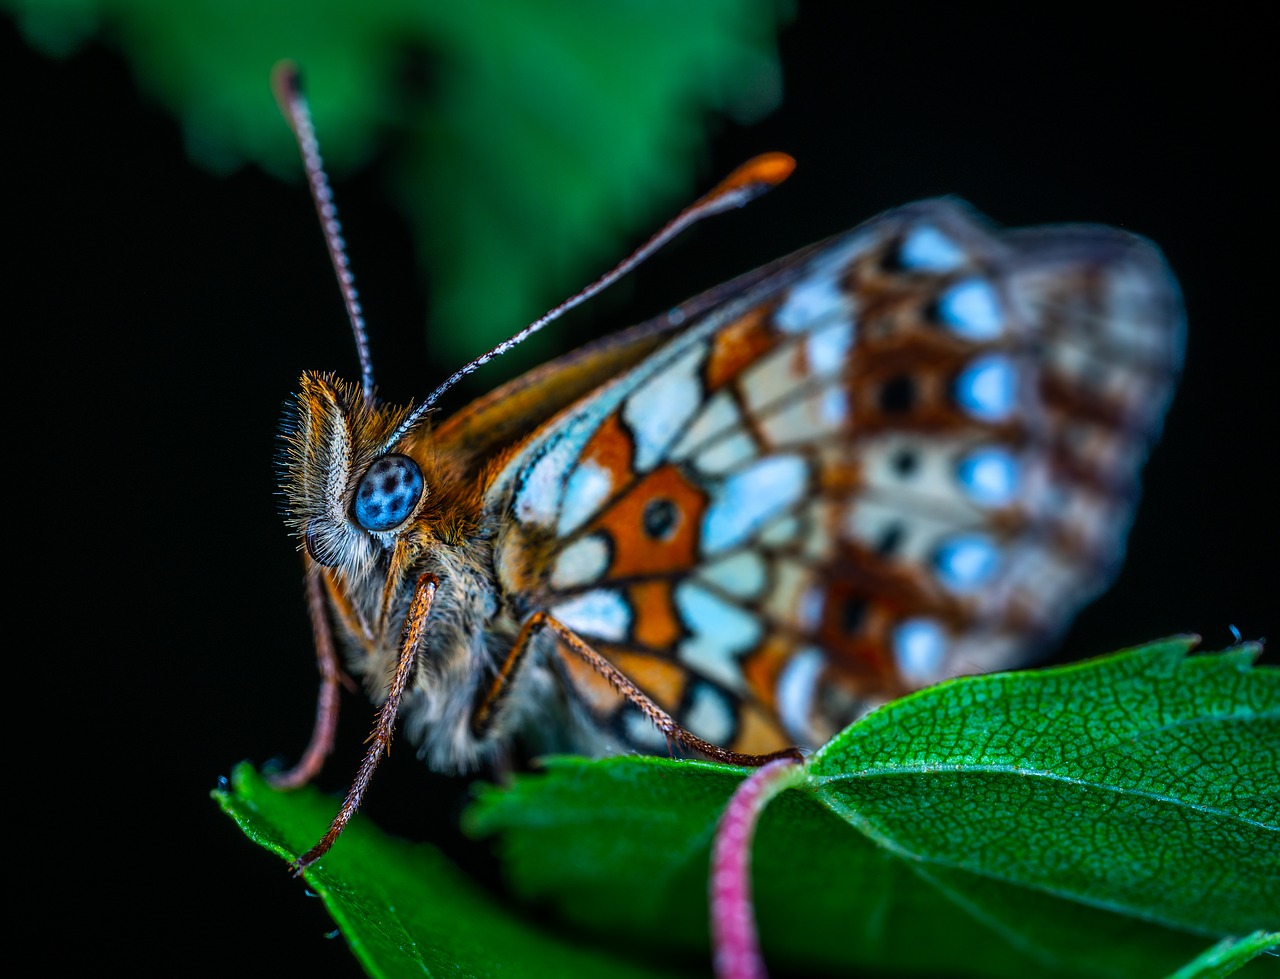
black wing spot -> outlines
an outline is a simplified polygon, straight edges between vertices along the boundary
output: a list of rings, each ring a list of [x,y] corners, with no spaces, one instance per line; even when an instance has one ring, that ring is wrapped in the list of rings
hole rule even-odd
[[[890,461],[890,465],[897,476],[902,479],[909,478],[919,470],[919,456],[915,450],[908,448],[901,448],[895,452]]]
[[[861,628],[865,620],[867,609],[867,604],[863,599],[848,598],[842,603],[841,610],[840,623],[845,634],[850,635],[856,634]]]
[[[917,399],[917,387],[915,381],[910,375],[902,374],[893,377],[882,384],[878,393],[878,403],[880,410],[886,414],[902,414],[911,410]]]
[[[901,522],[894,522],[882,530],[876,543],[875,548],[876,553],[884,557],[890,557],[899,550],[906,536],[905,529]]]
[[[665,498],[656,498],[648,502],[642,514],[642,527],[647,536],[656,540],[665,540],[669,538],[674,530],[678,521],[679,511],[676,505],[672,500]]]

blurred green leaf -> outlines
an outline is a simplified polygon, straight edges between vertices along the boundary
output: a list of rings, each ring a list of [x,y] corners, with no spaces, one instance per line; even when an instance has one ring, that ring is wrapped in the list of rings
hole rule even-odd
[[[117,47],[131,63],[142,89],[181,119],[191,156],[217,172],[229,172],[249,161],[296,180],[301,176],[295,148],[269,93],[269,69],[282,57],[296,61],[303,70],[326,160],[340,174],[386,153],[396,202],[412,226],[420,265],[433,288],[431,350],[457,366],[513,332],[620,259],[621,242],[694,197],[694,167],[707,142],[709,114],[720,111],[747,122],[769,112],[780,99],[779,71],[772,38],[790,7],[780,0],[624,0],[584,5],[574,0],[478,0],[466,4],[400,0],[2,0],[33,46],[63,57],[95,36]]]
[[[1188,658],[1191,640],[1175,639],[1069,667],[953,680],[887,705],[846,730],[811,759],[806,786],[782,794],[763,815],[754,850],[754,893],[766,959],[792,969],[884,968],[925,974],[1131,976],[1169,973],[1201,952],[1208,938],[1276,928],[1280,921],[1280,671],[1251,666],[1257,646]],[[511,789],[484,788],[467,821],[476,834],[496,834],[512,885],[523,897],[557,907],[567,921],[648,947],[702,948],[707,940],[705,884],[713,826],[742,773],[711,764],[619,757],[598,762],[556,758],[542,775],[519,777]]]

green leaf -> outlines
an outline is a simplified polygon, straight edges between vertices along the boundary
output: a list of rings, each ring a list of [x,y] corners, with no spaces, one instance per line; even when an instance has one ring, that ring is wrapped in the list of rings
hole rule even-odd
[[[762,818],[754,852],[754,889],[765,959],[792,968],[886,968],[932,974],[1133,976],[1169,973],[1201,952],[1205,938],[1276,928],[1280,912],[1280,670],[1252,667],[1256,646],[1188,658],[1192,640],[1174,639],[1070,667],[954,680],[887,705],[846,730],[812,758],[803,788],[783,793]],[[577,927],[604,929],[644,947],[701,948],[706,942],[706,871],[713,826],[742,773],[708,764],[620,757],[599,762],[553,759],[544,775],[519,778],[510,790],[484,789],[467,819],[473,833],[497,834],[512,884],[524,897],[552,904]]]
[[[301,169],[291,137],[270,96],[268,74],[277,59],[293,59],[304,73],[325,158],[341,174],[386,152],[398,207],[412,224],[418,258],[433,291],[433,352],[459,365],[513,332],[614,264],[625,236],[650,229],[694,196],[693,168],[708,142],[710,113],[726,113],[748,122],[774,109],[781,96],[773,34],[790,6],[777,0],[650,0],[583,5],[577,0],[476,0],[463,4],[418,0],[313,0],[0,0],[0,9],[10,8],[29,42],[53,56],[67,55],[93,35],[110,39],[130,60],[142,88],[181,119],[190,155],[216,172],[230,172],[249,161],[300,182]],[[309,208],[300,203],[299,221],[311,221]]]
[[[569,975],[605,975],[651,979],[671,972],[651,972],[580,943],[570,944],[512,915],[430,846],[390,838],[359,817],[350,824],[337,847],[304,873],[307,886],[321,897],[351,949],[369,975],[376,977],[449,976],[559,977]],[[213,797],[253,841],[291,862],[321,835],[334,814],[334,800],[310,789],[289,793],[275,792],[247,762],[235,768],[228,788],[214,791]]]
[[[1280,950],[1280,933],[1258,931],[1239,939],[1228,938],[1210,948],[1192,962],[1171,975],[1168,979],[1220,979],[1237,971],[1257,956],[1270,953],[1274,957]]]
[[[1193,643],[1172,639],[1114,658],[1034,673],[994,675],[945,685],[897,702],[834,739],[811,760],[810,775],[816,797],[864,833],[907,857],[1005,880],[1207,934],[1228,934],[1263,926],[1258,899],[1280,917],[1280,850],[1276,850],[1277,798],[1274,794],[1280,758],[1280,673],[1249,670],[1257,649],[1245,647],[1214,657],[1185,658]],[[1253,859],[1270,848],[1270,861]],[[1236,871],[1221,875],[1224,860]]]

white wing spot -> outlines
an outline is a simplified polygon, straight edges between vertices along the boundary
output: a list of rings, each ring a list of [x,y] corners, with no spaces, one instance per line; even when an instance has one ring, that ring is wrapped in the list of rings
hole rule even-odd
[[[842,387],[834,386],[787,403],[762,415],[758,420],[760,430],[770,445],[776,447],[806,444],[841,433],[848,416],[848,398]]]
[[[757,597],[762,593],[767,582],[766,566],[762,557],[754,551],[744,550],[732,554],[703,566],[697,573],[701,579],[735,598],[750,599]]]
[[[788,660],[779,675],[776,689],[778,716],[787,732],[796,743],[809,743],[812,738],[811,714],[814,697],[825,659],[821,651],[813,647],[806,647],[795,654]]]
[[[623,408],[623,417],[635,437],[635,469],[641,473],[649,471],[664,457],[673,440],[696,413],[703,401],[702,386],[697,372],[705,351],[704,347],[700,345],[689,350],[642,383],[627,400]]]
[[[843,387],[830,387],[822,395],[819,407],[819,416],[824,425],[836,427],[844,424],[850,414],[847,395]]]
[[[691,634],[680,646],[682,661],[704,677],[729,689],[741,689],[743,678],[735,657],[755,647],[761,637],[761,625],[753,615],[715,595],[696,583],[686,580],[676,587],[675,600],[681,619]]]
[[[764,601],[766,616],[776,622],[785,624],[803,632],[811,632],[816,626],[822,611],[821,595],[815,587],[813,567],[805,562],[781,556],[773,561],[773,575],[769,592]]]
[[[795,344],[785,344],[765,354],[743,371],[738,382],[738,387],[750,412],[758,412],[776,401],[786,398],[812,377],[808,368],[796,354]]]
[[[514,500],[515,515],[520,522],[550,526],[558,511],[564,473],[571,465],[578,448],[574,440],[561,435],[532,465],[519,488]]]
[[[759,538],[761,544],[776,547],[783,547],[794,542],[802,530],[801,521],[795,516],[789,516],[779,520],[772,522],[761,531]]]
[[[698,736],[716,745],[724,746],[732,739],[735,726],[735,713],[731,704],[721,690],[709,684],[697,684],[692,691],[691,701],[683,718],[685,726]]]
[[[931,682],[938,677],[943,663],[946,646],[946,639],[940,626],[931,619],[917,618],[903,621],[893,630],[892,641],[893,651],[902,678],[914,685],[921,685]]]
[[[704,517],[702,540],[704,552],[714,554],[729,549],[747,540],[769,519],[786,511],[802,498],[807,488],[808,472],[805,460],[797,456],[785,455],[765,458],[748,467],[729,476],[718,490]]]
[[[823,590],[817,587],[810,587],[803,592],[798,603],[796,615],[800,628],[809,633],[816,632],[821,624],[821,619],[825,601],[825,594]]]
[[[946,586],[956,590],[966,590],[982,585],[993,576],[999,565],[1000,551],[991,539],[982,534],[961,534],[946,540],[934,554],[934,564],[940,578]]]
[[[597,589],[575,597],[552,608],[550,612],[553,617],[579,635],[614,641],[622,641],[628,636],[631,620],[631,609],[625,599],[616,591],[605,589]]]
[[[1001,334],[1003,326],[1003,315],[999,299],[993,286],[984,279],[970,278],[953,284],[939,297],[938,312],[941,322],[958,335],[971,341],[983,341],[996,338]]]
[[[1019,479],[1019,463],[1007,450],[997,447],[985,447],[974,450],[959,461],[956,473],[962,487],[971,500],[982,506],[996,507],[1006,505],[1012,501],[1017,491]]]
[[[610,553],[607,540],[599,534],[593,534],[574,541],[559,554],[550,577],[551,586],[562,589],[579,586],[598,580],[609,567]]]
[[[565,536],[585,523],[608,497],[612,488],[612,473],[587,458],[581,461],[571,472],[567,481],[557,529],[558,535]]]
[[[1005,420],[1013,410],[1016,397],[1016,375],[1013,365],[1007,357],[1002,355],[991,355],[975,359],[955,380],[955,397],[962,408],[981,420],[992,421]]]
[[[740,431],[728,436],[716,440],[698,454],[694,461],[695,466],[704,474],[715,475],[722,474],[737,467],[746,461],[758,456],[758,450],[752,438],[744,432]]]
[[[838,315],[847,320],[852,312],[852,305],[848,297],[839,287],[834,275],[824,270],[793,286],[774,316],[775,323],[783,332],[794,333],[801,332],[811,328],[815,322],[833,315]]]
[[[912,229],[900,245],[897,259],[906,270],[942,273],[952,271],[964,264],[966,254],[952,240],[932,225],[921,225]]]
[[[623,725],[626,738],[638,748],[647,749],[656,753],[664,751],[671,746],[665,735],[649,718],[638,709],[633,708],[624,715]]]
[[[846,319],[832,324],[816,331],[808,337],[805,343],[806,358],[811,369],[816,375],[822,376],[841,372],[847,363],[854,339],[854,328],[851,320]]]
[[[673,460],[679,460],[684,458],[707,441],[733,428],[741,426],[740,412],[727,390],[721,390],[705,402],[694,421],[689,426],[669,454]]]

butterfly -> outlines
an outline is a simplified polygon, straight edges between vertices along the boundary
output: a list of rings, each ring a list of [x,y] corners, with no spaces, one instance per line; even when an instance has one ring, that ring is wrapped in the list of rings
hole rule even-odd
[[[1000,231],[961,201],[940,198],[898,208],[527,373],[438,422],[430,409],[379,404],[367,369],[363,387],[317,372],[304,374],[283,435],[281,482],[289,525],[304,555],[323,684],[315,737],[303,761],[276,780],[292,785],[313,775],[330,744],[341,662],[381,707],[366,759],[328,835],[298,862],[303,867],[327,851],[361,800],[398,717],[429,766],[465,772],[520,744],[532,751],[691,753],[748,765],[819,744],[878,703],[951,676],[1007,668],[1032,658],[1115,573],[1136,502],[1139,470],[1163,420],[1181,360],[1183,322],[1177,283],[1156,247],[1131,233],[1091,225]],[[286,78],[304,158],[315,144]],[[327,188],[309,165],[322,215],[337,235]]]

